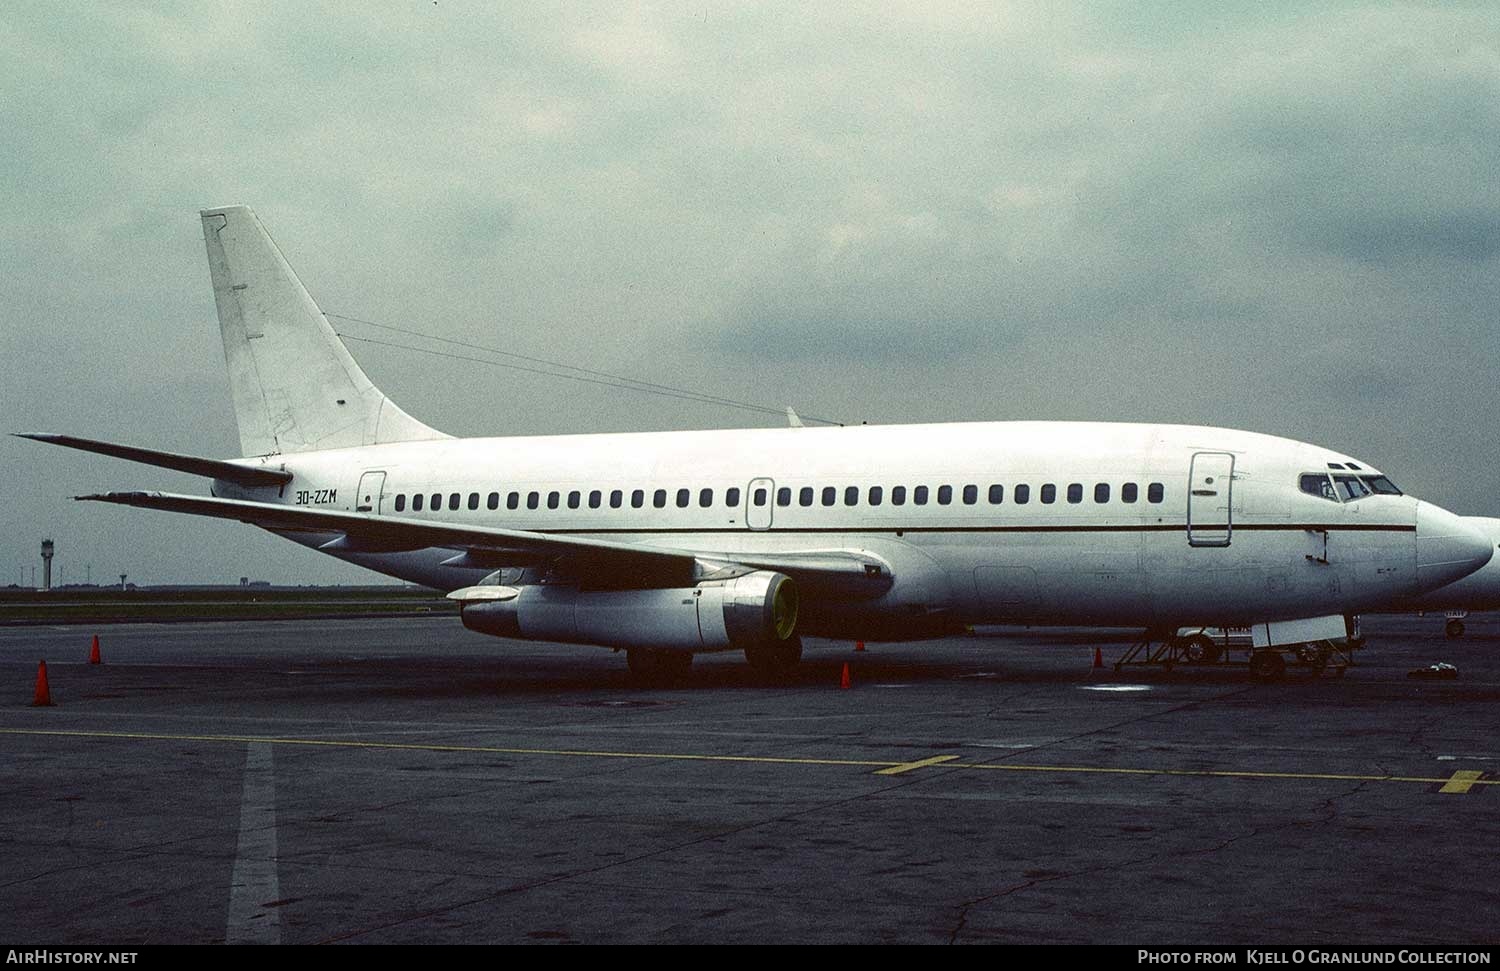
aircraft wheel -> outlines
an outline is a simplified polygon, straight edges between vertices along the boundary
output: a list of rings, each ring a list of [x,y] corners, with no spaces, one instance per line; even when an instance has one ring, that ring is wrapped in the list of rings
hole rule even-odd
[[[767,679],[777,679],[787,676],[801,661],[802,649],[800,637],[795,635],[779,643],[746,648],[745,653],[747,661],[756,673]]]
[[[660,684],[673,682],[685,678],[691,669],[693,655],[688,652],[646,649],[628,649],[627,654],[627,664],[631,673],[636,679],[649,684]]]
[[[1463,636],[1466,628],[1463,622],[1457,619],[1448,620],[1445,626],[1445,633],[1448,638],[1459,638]]]
[[[1279,652],[1270,650],[1261,650],[1253,653],[1250,660],[1250,671],[1254,679],[1265,682],[1279,680],[1285,672],[1285,660]]]
[[[1211,663],[1217,661],[1220,655],[1219,645],[1211,638],[1203,634],[1198,634],[1187,639],[1184,646],[1184,652],[1188,661],[1194,663]]]

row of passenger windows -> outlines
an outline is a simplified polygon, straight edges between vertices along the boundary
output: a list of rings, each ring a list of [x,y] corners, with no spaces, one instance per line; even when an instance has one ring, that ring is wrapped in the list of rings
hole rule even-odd
[[[925,506],[935,499],[937,505],[952,505],[956,494],[964,505],[977,505],[980,500],[980,487],[972,484],[963,486],[956,492],[952,485],[905,487],[858,486],[834,487],[780,487],[775,491],[774,502],[779,507],[800,506],[859,506],[863,497],[864,505]],[[506,510],[541,508],[600,509],[606,502],[611,510],[624,507],[628,493],[618,488],[607,493],[598,489],[589,491],[508,492],[503,498]],[[412,494],[409,508],[415,512],[444,509],[458,510],[465,505],[470,511],[481,508],[481,493],[452,493]],[[670,497],[677,508],[687,508],[695,503],[703,509],[714,506],[715,490],[678,488],[672,496],[667,489],[656,489],[649,494],[652,508],[666,508]],[[1119,487],[1118,501],[1132,505],[1140,500],[1138,483],[1125,483]],[[1098,505],[1111,502],[1113,491],[1110,483],[1097,483],[1092,486],[1092,501]],[[1022,506],[1032,500],[1032,486],[1020,483],[1012,488],[1011,502]],[[773,500],[769,488],[756,486],[749,494],[752,506],[763,507]],[[983,495],[991,506],[1004,503],[1006,486],[992,483]],[[1073,483],[1064,486],[1067,503],[1084,503],[1085,484]],[[1059,487],[1049,483],[1036,489],[1040,503],[1051,504],[1057,502]],[[724,489],[723,506],[738,508],[744,495],[739,487]],[[1164,502],[1164,485],[1156,481],[1146,486],[1146,502]],[[629,508],[644,508],[647,500],[647,490],[637,489],[628,492]],[[503,494],[491,491],[483,500],[485,509],[499,510]],[[396,494],[393,509],[400,513],[408,509],[407,494]]]

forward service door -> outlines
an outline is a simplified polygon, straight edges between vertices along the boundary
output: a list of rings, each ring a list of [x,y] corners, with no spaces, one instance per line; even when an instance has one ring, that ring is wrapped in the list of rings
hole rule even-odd
[[[1232,524],[1232,490],[1234,455],[1224,452],[1200,452],[1193,455],[1191,462],[1187,511],[1187,532],[1189,545],[1197,547],[1227,547],[1231,544]]]

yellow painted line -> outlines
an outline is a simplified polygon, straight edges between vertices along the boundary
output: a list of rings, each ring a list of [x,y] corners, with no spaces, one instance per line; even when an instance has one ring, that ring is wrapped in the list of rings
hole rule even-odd
[[[949,754],[936,756],[921,760],[903,763],[877,770],[876,775],[899,775],[917,769],[952,761],[958,759],[958,755]]]
[[[1069,765],[1048,766],[1035,765],[965,763],[962,768],[981,770],[1022,772],[1142,775],[1257,779],[1276,779],[1322,781],[1363,781],[1431,784],[1449,782],[1449,777],[1428,777],[1361,774],[1272,772],[1241,770],[1196,770],[1125,768]],[[1500,780],[1473,780],[1469,785],[1498,785]]]
[[[256,743],[305,747],[597,758],[875,768],[883,776],[959,760],[960,755],[942,755],[911,762],[826,758],[805,758],[687,753],[532,748],[234,735],[48,730],[0,728],[0,735],[64,737],[98,739],[189,741],[216,743]],[[1384,782],[1444,785],[1443,792],[1467,792],[1470,787],[1500,785],[1500,779],[1482,779],[1482,773],[1464,769],[1451,776],[1437,777],[1336,773],[1311,773],[1240,770],[1194,770],[1182,769],[960,762],[951,768],[997,772],[1155,776],[1206,778]]]
[[[1468,793],[1474,784],[1481,784],[1482,771],[1460,770],[1455,773],[1438,792],[1446,794],[1461,794]]]
[[[465,753],[587,757],[656,760],[870,767],[894,767],[904,764],[887,761],[675,753],[479,746],[322,739],[228,735],[206,735],[46,730],[0,729],[0,734],[108,739],[255,743],[296,746]]]

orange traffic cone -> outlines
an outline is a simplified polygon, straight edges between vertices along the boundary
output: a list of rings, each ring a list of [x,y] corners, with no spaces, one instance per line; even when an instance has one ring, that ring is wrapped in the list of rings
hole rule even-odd
[[[89,664],[93,665],[97,665],[102,663],[100,652],[99,635],[93,635],[89,659]]]
[[[849,664],[846,662],[843,666],[841,675],[840,686],[841,689],[849,689],[851,686],[851,680]]]
[[[1096,647],[1094,662],[1093,666],[1096,670],[1104,667],[1102,655],[1102,648]]]
[[[53,706],[54,704],[51,698],[47,675],[46,664],[44,660],[39,663],[33,707],[40,707]]]
[[[865,643],[862,639],[856,642],[854,649],[855,652],[863,652],[867,649],[865,647]]]

